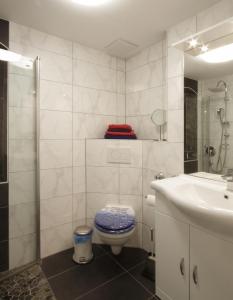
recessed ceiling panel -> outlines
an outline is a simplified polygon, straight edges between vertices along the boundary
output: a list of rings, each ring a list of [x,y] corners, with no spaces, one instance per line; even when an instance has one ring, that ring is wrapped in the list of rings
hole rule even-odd
[[[114,41],[105,48],[106,52],[111,55],[114,56],[120,57],[121,58],[125,58],[129,57],[134,54],[137,50],[138,49],[138,45],[136,45],[128,41],[127,41],[120,39]]]

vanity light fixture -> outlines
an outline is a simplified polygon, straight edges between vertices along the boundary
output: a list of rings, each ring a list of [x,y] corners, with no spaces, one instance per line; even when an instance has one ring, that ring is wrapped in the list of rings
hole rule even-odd
[[[0,49],[0,60],[3,61],[12,62],[16,62],[20,60],[22,56],[21,55],[14,52],[8,50],[9,48],[1,42],[0,41],[0,45],[4,47],[6,49]]]
[[[21,55],[10,51],[4,49],[0,49],[0,60],[10,62],[15,62],[20,60],[21,59]]]
[[[190,40],[189,43],[190,48],[195,48],[198,44],[198,40],[194,38]]]
[[[211,50],[206,52],[199,55],[198,57],[205,61],[209,63],[222,63],[233,60],[233,43]]]
[[[26,69],[33,69],[33,61],[31,59],[24,57],[20,57],[22,58],[18,61],[12,61],[12,65],[13,65],[19,68]]]
[[[200,49],[201,49],[201,52],[207,52],[209,50],[208,46],[203,44]]]
[[[33,69],[33,62],[32,60],[17,53],[8,50],[10,49],[6,46],[6,45],[1,42],[0,41],[0,46],[4,47],[5,49],[0,48],[0,61],[4,61],[12,63],[12,65],[13,65],[19,68],[28,69]]]
[[[94,7],[95,6],[99,6],[107,3],[113,1],[111,0],[71,0],[75,3],[85,6],[90,6]]]

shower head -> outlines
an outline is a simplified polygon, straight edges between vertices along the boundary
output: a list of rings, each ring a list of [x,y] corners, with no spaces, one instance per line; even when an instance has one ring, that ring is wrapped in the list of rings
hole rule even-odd
[[[229,95],[228,94],[228,90],[227,83],[225,81],[221,80],[217,83],[216,87],[212,88],[208,88],[208,90],[214,93],[218,93],[223,92],[225,93],[224,100],[225,101],[229,101],[230,99]]]
[[[212,88],[208,88],[209,91],[216,93],[223,92],[227,93],[227,85],[225,81],[221,80],[217,83],[216,87]]]
[[[215,87],[213,88],[208,88],[208,90],[214,93],[225,92],[225,88],[223,87]]]
[[[218,81],[217,86],[217,87],[221,87],[219,86],[223,85],[226,91],[227,87],[227,83],[225,81],[222,80]]]

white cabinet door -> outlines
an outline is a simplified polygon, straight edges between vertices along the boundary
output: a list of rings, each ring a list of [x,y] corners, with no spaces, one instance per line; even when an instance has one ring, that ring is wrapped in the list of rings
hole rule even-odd
[[[191,227],[190,230],[190,300],[233,300],[233,244],[219,239],[201,231]]]
[[[156,213],[156,294],[163,300],[189,300],[189,225],[185,224],[165,215]]]

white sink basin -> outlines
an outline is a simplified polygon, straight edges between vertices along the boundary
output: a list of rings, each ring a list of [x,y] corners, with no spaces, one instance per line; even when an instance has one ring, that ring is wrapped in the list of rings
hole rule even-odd
[[[233,193],[226,190],[226,183],[222,182],[217,182],[186,175],[181,175],[179,176],[159,181],[153,181],[151,185],[153,189],[164,195],[167,200],[171,201],[175,206],[185,214],[192,218],[192,221],[210,230],[233,236]]]

